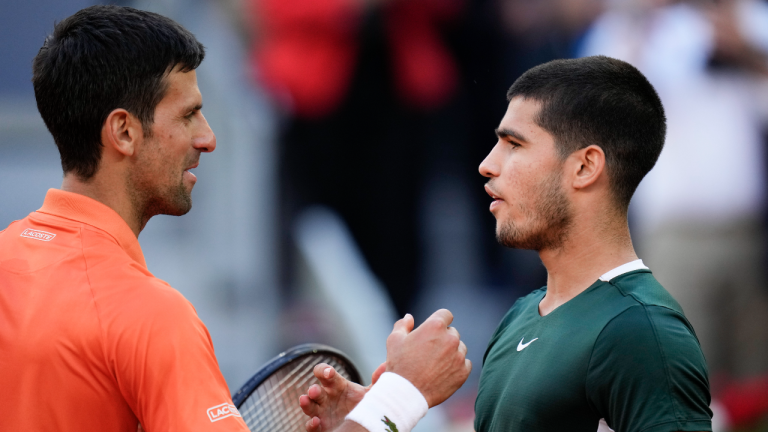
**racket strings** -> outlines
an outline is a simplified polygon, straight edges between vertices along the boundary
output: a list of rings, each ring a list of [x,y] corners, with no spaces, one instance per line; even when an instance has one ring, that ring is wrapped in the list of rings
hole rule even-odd
[[[290,385],[295,385],[296,380],[302,377],[298,376],[290,384],[286,385],[287,380],[294,378],[294,375],[301,373],[304,366],[312,361],[313,357],[308,355],[307,358],[303,359],[300,364],[296,366],[278,382],[275,388],[261,395],[258,400],[253,401],[253,405],[251,409],[257,409],[262,406],[267,406],[274,405],[278,396],[282,396],[286,392],[291,389]],[[277,373],[269,378],[256,390],[259,391],[267,384],[272,384],[273,378],[277,377]],[[249,414],[248,410],[244,412],[242,410],[240,414],[244,416]],[[245,401],[248,402],[252,400],[252,395]],[[280,392],[279,395],[275,393]]]
[[[303,430],[304,415],[297,403],[298,398],[308,386],[314,377],[311,373],[314,364],[324,361],[335,367],[344,375],[344,366],[331,359],[318,359],[312,364],[312,368],[306,368],[302,371],[303,364],[295,365],[292,371],[276,383],[275,377],[271,377],[268,389],[265,382],[259,392],[261,396],[257,399],[252,397],[253,402],[245,411],[244,419],[249,426],[253,425],[258,430]],[[306,373],[303,378],[293,376],[302,372]],[[286,382],[290,377],[294,379],[286,387]],[[276,394],[275,386],[281,390]],[[266,402],[264,403],[260,406],[257,402]]]
[[[310,355],[288,364],[285,369],[279,370],[258,387],[241,405],[240,410],[243,419],[251,430],[262,432],[283,431],[287,432],[304,430],[305,415],[299,406],[298,399],[304,392],[315,378],[312,372],[315,365],[322,362],[330,364],[344,377],[349,379],[349,374],[346,367],[346,362],[339,362],[337,358],[331,356],[317,355]]]
[[[277,373],[265,381],[256,391],[260,391],[268,384],[277,388],[265,393],[256,401],[251,395],[246,401],[254,405],[240,414],[246,415],[251,410],[262,407],[266,408],[270,405],[274,405],[275,396],[280,396],[291,390],[299,390],[303,392],[297,395],[303,394],[304,386],[315,377],[312,373],[315,364],[324,362],[329,364],[335,368],[344,377],[349,379],[345,366],[337,362],[335,358],[329,357],[324,358],[319,356],[307,356],[307,360],[302,361],[299,365],[291,364],[294,367],[283,377],[281,381],[274,383],[275,378],[279,377]],[[303,369],[308,363],[312,363],[312,367],[307,369]],[[293,376],[303,372],[307,375],[303,377],[299,376]],[[293,379],[293,381],[286,384],[288,379]],[[303,380],[297,385],[298,379]],[[280,392],[280,394],[275,394],[275,392]]]
[[[286,428],[286,421],[293,423],[291,417],[297,417],[296,410],[293,405],[298,405],[298,396],[301,394],[296,392],[296,387],[308,384],[312,376],[301,376],[305,366],[313,360],[309,357],[296,366],[277,382],[277,375],[269,378],[259,389],[259,399],[248,398],[247,402],[252,401],[250,407],[241,414],[248,425],[253,430],[252,424],[260,430],[291,430]],[[291,404],[288,398],[297,400]],[[262,388],[266,388],[268,383],[269,388],[262,392]],[[303,414],[299,407],[298,412]],[[278,425],[281,429],[275,429]],[[295,394],[295,398],[290,397]],[[285,402],[289,402],[288,407]]]
[[[273,430],[302,431],[305,416],[297,404],[298,397],[306,388],[314,377],[311,373],[315,364],[324,361],[331,364],[343,373],[345,367],[330,359],[321,358],[312,363],[312,367],[306,368],[307,364],[293,365],[293,369],[287,373],[283,371],[286,376],[279,380],[275,376],[268,379],[269,383],[263,383],[259,391],[260,397],[257,399],[251,396],[252,403],[246,404],[250,406],[245,410],[244,421],[254,430],[275,431]],[[306,373],[303,378],[294,376],[302,372]],[[289,379],[293,381],[286,384]],[[258,402],[263,402],[260,406]]]

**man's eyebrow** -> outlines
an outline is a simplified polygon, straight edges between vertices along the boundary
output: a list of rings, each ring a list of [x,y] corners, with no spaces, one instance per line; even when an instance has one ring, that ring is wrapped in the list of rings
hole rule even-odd
[[[188,107],[185,111],[186,112],[197,111],[201,110],[203,106],[202,102],[200,103],[198,103],[193,106]]]
[[[524,143],[528,143],[528,140],[518,132],[510,129],[500,128],[495,129],[495,134],[500,138],[513,138],[516,140]]]

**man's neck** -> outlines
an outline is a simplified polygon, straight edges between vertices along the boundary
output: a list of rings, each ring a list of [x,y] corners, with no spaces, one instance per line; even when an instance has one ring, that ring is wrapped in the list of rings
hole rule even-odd
[[[548,272],[547,292],[539,307],[539,313],[543,316],[570,300],[588,288],[603,274],[621,265],[638,259],[631,242],[625,219],[602,229],[594,229],[594,227],[574,227],[562,247],[552,250],[543,250],[538,253]]]
[[[64,177],[61,187],[62,190],[83,195],[98,201],[114,210],[126,222],[137,238],[143,227],[140,217],[127,192],[127,188],[118,186],[122,182],[106,181],[98,174],[93,178],[85,182],[72,173],[67,173]]]

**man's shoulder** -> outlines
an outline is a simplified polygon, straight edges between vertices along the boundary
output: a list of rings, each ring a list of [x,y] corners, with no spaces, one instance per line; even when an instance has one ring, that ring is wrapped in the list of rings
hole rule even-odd
[[[16,273],[32,273],[52,265],[71,267],[73,271],[81,271],[80,260],[87,259],[87,265],[81,270],[88,271],[97,266],[103,266],[102,261],[110,261],[113,266],[117,263],[132,261],[122,249],[115,238],[108,233],[81,222],[54,215],[38,212],[32,212],[25,218],[12,222],[7,228],[0,232],[0,241],[7,256],[0,255],[0,261],[6,269]]]
[[[681,307],[666,289],[656,280],[651,271],[645,269],[631,272],[618,276],[605,283],[611,288],[603,291],[603,294],[594,307],[603,311],[594,316],[602,316],[601,335],[598,341],[605,341],[631,334],[635,337],[647,339],[647,343],[662,343],[666,341],[669,334],[682,335],[696,340],[695,334]]]
[[[159,321],[170,319],[180,319],[186,316],[196,316],[196,312],[189,301],[178,291],[165,281],[156,277],[144,266],[131,257],[109,233],[84,223],[80,227],[82,254],[85,264],[89,288],[97,310],[104,323],[110,322],[114,324],[121,322],[130,327],[140,320]]]
[[[646,275],[646,280],[641,284],[647,289],[643,290],[636,286],[622,292],[630,301],[625,303],[625,307],[606,320],[593,346],[593,354],[602,351],[611,352],[618,346],[628,355],[638,356],[653,353],[666,362],[674,362],[682,358],[692,359],[696,356],[701,357],[701,351],[698,339],[692,326],[685,316],[677,303],[652,277],[648,281]],[[617,289],[627,288],[631,283],[624,286],[618,285]]]
[[[197,315],[190,302],[177,290],[172,287],[166,282],[156,277],[144,268],[132,262],[111,263],[105,262],[103,268],[96,267],[91,271],[98,276],[92,278],[91,288],[96,305],[102,315],[107,319],[117,319],[124,320],[128,325],[139,320],[162,321],[180,319]]]
[[[82,245],[79,234],[79,228],[76,222],[64,219],[51,217],[34,212],[24,218],[13,222],[0,233],[0,270],[7,272],[6,275],[22,275],[26,278],[34,278],[37,273],[59,272],[62,267],[75,268],[82,262]],[[60,282],[72,282],[71,278],[61,278]],[[42,280],[48,280],[48,276],[42,275]]]
[[[710,400],[708,386],[708,374],[706,364],[694,331],[682,313],[676,311],[664,302],[637,301],[608,322],[601,331],[592,348],[587,374],[587,394],[592,403],[615,430],[635,430],[637,426],[658,425],[661,430],[684,430],[685,423],[695,424],[696,430],[708,430],[711,413],[707,410]],[[644,402],[634,404],[633,398]]]
[[[650,270],[637,270],[616,277],[609,282],[612,285],[620,292],[622,296],[630,297],[639,304],[645,306],[655,306],[668,309],[682,315],[682,309],[679,304],[673,297],[655,278]]]
[[[0,252],[0,268],[16,274],[25,274],[43,280],[49,280],[53,274],[59,281],[56,285],[65,284],[69,293],[80,292],[82,300],[92,301],[102,323],[124,321],[127,326],[143,318],[165,319],[164,317],[178,318],[196,316],[194,309],[183,295],[164,281],[156,277],[143,265],[130,256],[115,237],[108,232],[85,223],[50,214],[34,212],[23,219],[15,222],[0,233],[0,244],[7,245]]]

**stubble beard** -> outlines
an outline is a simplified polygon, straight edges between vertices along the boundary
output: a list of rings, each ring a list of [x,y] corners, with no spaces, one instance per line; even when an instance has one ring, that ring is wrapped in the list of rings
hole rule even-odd
[[[151,156],[139,161],[131,174],[128,187],[138,219],[143,227],[152,216],[159,215],[181,216],[189,212],[192,206],[191,192],[186,189],[183,180],[183,166],[179,174],[173,173],[171,177],[176,177],[178,182],[170,182],[170,186],[158,187],[158,172],[147,168],[157,166],[163,166],[164,159],[163,155],[154,151]],[[184,167],[190,166],[191,162],[185,161]],[[166,170],[171,167],[164,166]],[[162,173],[168,174],[167,171]]]
[[[561,248],[568,236],[572,220],[572,214],[570,206],[561,184],[561,173],[556,173],[543,180],[536,189],[534,196],[540,197],[532,208],[521,208],[522,212],[531,223],[528,227],[520,227],[510,220],[503,223],[497,229],[497,241],[504,246],[519,249],[527,249],[539,251],[546,250],[553,250]]]
[[[145,202],[144,213],[149,217],[162,214],[164,215],[179,216],[183,215],[189,212],[192,206],[191,194],[189,194],[181,181],[178,184],[165,190],[160,194],[149,197]]]

